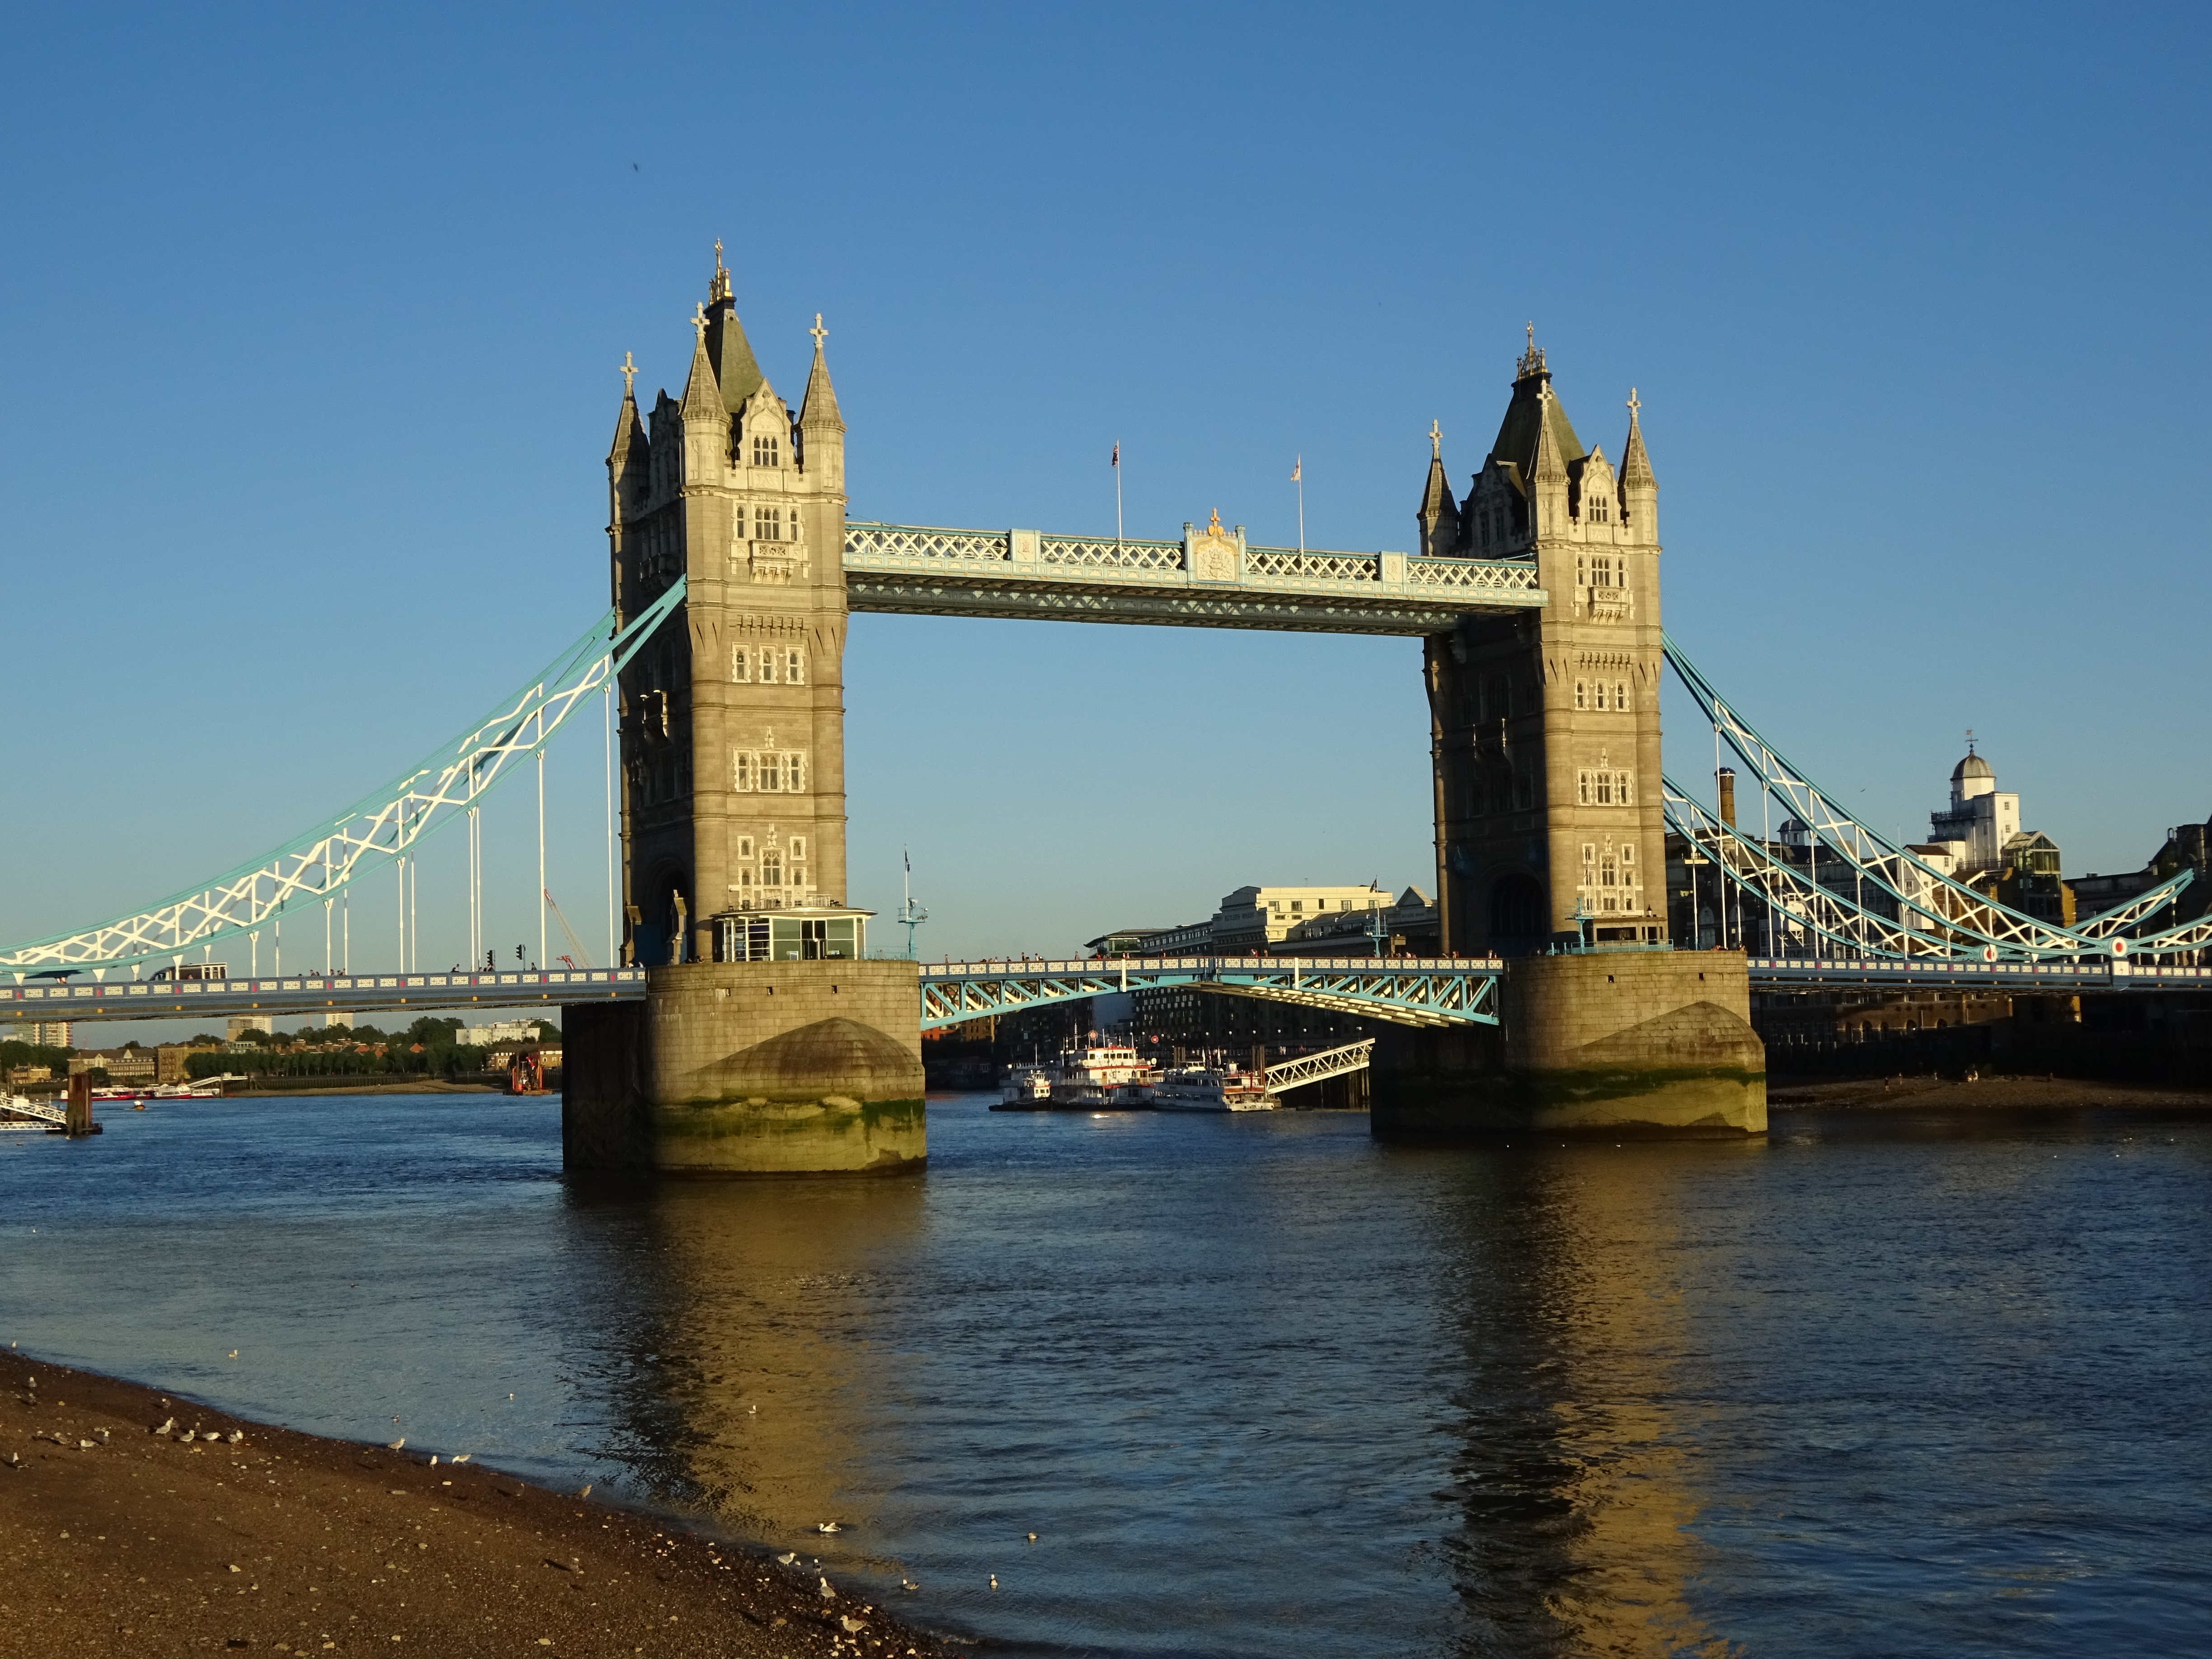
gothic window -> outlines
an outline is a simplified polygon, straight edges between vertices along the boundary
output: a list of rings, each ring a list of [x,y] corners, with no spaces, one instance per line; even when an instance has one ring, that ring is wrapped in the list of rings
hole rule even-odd
[[[732,789],[738,793],[751,793],[755,787],[755,757],[747,751],[738,750],[732,753]]]
[[[1578,679],[1575,682],[1574,707],[1578,710],[1583,710],[1588,708],[1589,686],[1587,682]]]
[[[788,792],[803,793],[805,788],[805,757],[803,751],[794,751],[785,756],[786,787]]]
[[[759,678],[762,684],[774,684],[777,682],[779,659],[777,652],[771,648],[761,651],[759,659]]]
[[[753,838],[749,836],[743,836],[738,838],[737,849],[739,859],[749,860],[754,855],[755,846]]]
[[[804,861],[806,856],[806,841],[803,836],[794,836],[790,838],[788,844],[789,855],[794,864]]]
[[[1583,805],[1633,805],[1633,774],[1626,770],[1597,769],[1578,771],[1577,775],[1577,803]]]
[[[780,465],[780,444],[776,436],[766,434],[755,434],[753,441],[753,465],[775,468]]]
[[[751,677],[751,661],[750,651],[743,646],[732,647],[731,659],[731,678],[732,682],[741,684],[749,682]]]
[[[1601,805],[1613,805],[1613,775],[1607,771],[1601,770],[1595,775],[1595,804]]]
[[[769,751],[758,756],[759,787],[765,792],[775,793],[783,790],[783,757],[776,751]]]
[[[784,540],[781,507],[763,506],[753,509],[753,540],[774,542]]]
[[[781,852],[771,846],[762,853],[760,861],[760,882],[763,888],[769,890],[781,890],[784,884]]]
[[[1594,706],[1597,710],[1603,711],[1607,708],[1607,694],[1606,684],[1602,680],[1595,683],[1594,689]]]
[[[1614,682],[1614,705],[1616,711],[1626,712],[1629,709],[1628,690],[1628,683],[1624,680]]]
[[[786,684],[805,684],[803,648],[787,648],[784,653],[785,680]]]

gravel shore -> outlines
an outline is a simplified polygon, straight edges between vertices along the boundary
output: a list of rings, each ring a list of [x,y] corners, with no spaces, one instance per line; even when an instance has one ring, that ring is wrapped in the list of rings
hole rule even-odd
[[[474,1462],[430,1462],[429,1452],[329,1440],[246,1422],[105,1376],[47,1365],[8,1352],[0,1366],[0,1651],[164,1655],[243,1650],[294,1654],[422,1652],[453,1659],[485,1656],[906,1656],[944,1659],[954,1648],[899,1624],[854,1590],[831,1585],[802,1559],[786,1565],[651,1519],[528,1485]]]

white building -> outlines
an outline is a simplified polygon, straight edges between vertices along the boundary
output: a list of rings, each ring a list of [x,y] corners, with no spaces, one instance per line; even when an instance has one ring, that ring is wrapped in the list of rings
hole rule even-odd
[[[489,1048],[495,1044],[526,1043],[536,1040],[538,1024],[534,1018],[493,1023],[480,1026],[465,1026],[456,1030],[453,1040],[459,1044]]]
[[[1949,809],[1931,814],[1931,842],[1948,853],[1954,860],[1951,872],[1962,878],[2002,867],[2008,843],[2021,832],[2020,795],[1998,790],[1992,766],[1974,752],[1971,738],[1968,755],[1960,761],[1952,774]]]

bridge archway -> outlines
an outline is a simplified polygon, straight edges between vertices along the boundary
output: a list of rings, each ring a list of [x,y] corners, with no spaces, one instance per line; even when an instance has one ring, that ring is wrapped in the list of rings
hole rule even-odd
[[[1526,952],[1540,948],[1549,939],[1548,907],[1544,885],[1529,873],[1516,872],[1498,878],[1491,886],[1489,896],[1489,935],[1493,949],[1502,953]]]

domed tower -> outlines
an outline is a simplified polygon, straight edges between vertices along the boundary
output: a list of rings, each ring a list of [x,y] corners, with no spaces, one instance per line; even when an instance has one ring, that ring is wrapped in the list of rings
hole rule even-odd
[[[1533,562],[1548,599],[1541,611],[1462,619],[1455,631],[1427,640],[1424,664],[1431,708],[1438,872],[1445,949],[1460,952],[1533,951],[1563,935],[1611,943],[1662,942],[1667,938],[1658,690],[1662,659],[1655,478],[1638,421],[1641,403],[1632,392],[1618,471],[1598,447],[1585,451],[1553,386],[1553,376],[1531,329],[1498,434],[1455,518],[1457,556]],[[1451,518],[1425,509],[1423,528],[1434,536]]]
[[[1960,810],[1973,798],[1996,793],[1996,781],[1993,769],[1988,762],[1975,752],[1972,740],[1970,737],[1968,752],[1955,766],[1951,775],[1950,797],[1951,807],[1954,811]]]

